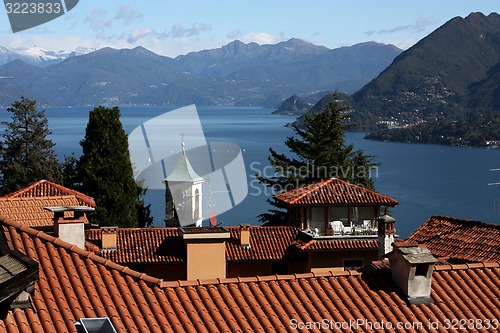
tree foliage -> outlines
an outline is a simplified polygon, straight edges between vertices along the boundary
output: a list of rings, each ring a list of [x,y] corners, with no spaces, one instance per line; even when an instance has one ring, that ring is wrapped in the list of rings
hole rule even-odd
[[[4,193],[15,191],[41,179],[51,180],[56,182],[61,180],[62,175],[60,163],[57,159],[53,148],[55,144],[48,138],[51,133],[48,127],[48,121],[45,116],[45,111],[38,111],[36,105],[36,101],[22,96],[21,100],[13,103],[11,107],[7,108],[7,112],[11,113],[12,117],[10,122],[4,121],[1,123],[5,128],[5,132],[1,135],[0,150],[0,174],[1,192]]]
[[[137,192],[136,203],[138,218],[138,227],[142,228],[149,227],[153,226],[153,218],[151,214],[151,204],[145,205],[145,196],[148,190],[142,186],[144,182],[142,180],[137,187]]]
[[[276,172],[270,177],[257,175],[260,182],[273,189],[275,193],[334,177],[372,189],[374,185],[370,175],[371,169],[377,165],[372,162],[373,156],[367,156],[360,150],[355,150],[352,144],[346,145],[344,135],[350,126],[346,125],[350,108],[342,105],[335,93],[330,102],[322,110],[307,113],[303,122],[303,128],[296,123],[292,128],[297,136],[288,137],[285,143],[292,155],[288,156],[277,152],[273,148],[269,149],[270,153],[269,160]],[[275,208],[266,213],[259,215],[260,221],[270,225],[287,224],[287,215],[282,204],[273,198],[267,201]]]
[[[94,197],[97,207],[95,212],[92,216],[92,220],[102,226],[107,226],[111,225],[125,227],[136,227],[138,223],[137,196],[138,194],[137,185],[133,179],[133,173],[129,155],[127,137],[120,120],[120,110],[116,107],[112,109],[102,107],[97,107],[90,111],[85,137],[80,143],[83,149],[83,153],[78,164],[79,174],[82,184],[82,191]]]

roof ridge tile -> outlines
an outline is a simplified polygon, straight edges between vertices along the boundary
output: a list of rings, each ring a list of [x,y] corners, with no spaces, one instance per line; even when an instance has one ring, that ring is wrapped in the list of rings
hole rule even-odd
[[[398,204],[398,201],[386,195],[371,190],[359,185],[353,184],[339,178],[330,178],[321,180],[311,184],[304,184],[300,186],[274,195],[276,199],[290,205],[337,204],[353,204],[357,203],[366,204],[381,204],[393,206]]]
[[[86,194],[70,188],[64,186],[51,181],[45,180],[39,180],[23,188],[13,192],[8,193],[3,197],[15,198],[19,197],[23,197],[23,194],[29,194],[31,190],[36,190],[36,187],[43,186],[45,190],[52,188],[58,192],[67,193],[60,196],[66,196],[73,195],[78,199],[91,206],[95,206],[95,202],[94,198]],[[27,197],[40,197],[35,194],[31,196],[24,196]],[[41,197],[51,197],[42,195]]]
[[[436,264],[434,267],[434,271],[438,271],[459,270],[477,269],[486,268],[500,268],[500,261],[485,261],[483,262],[479,262],[460,264],[448,264],[450,263],[444,264]]]
[[[312,272],[306,273],[298,273],[282,275],[277,274],[273,275],[243,277],[223,278],[207,279],[187,280],[165,281],[159,282],[160,288],[168,288],[190,286],[218,285],[260,282],[283,281],[324,277],[360,276],[362,273],[356,270],[348,270],[346,271],[331,271],[316,273]]]
[[[483,225],[491,227],[500,228],[500,224],[493,223],[489,222],[485,222],[481,221],[468,219],[450,216],[444,215],[435,215],[431,216],[431,219],[439,219],[446,220],[453,223],[459,223],[463,222],[477,224]]]

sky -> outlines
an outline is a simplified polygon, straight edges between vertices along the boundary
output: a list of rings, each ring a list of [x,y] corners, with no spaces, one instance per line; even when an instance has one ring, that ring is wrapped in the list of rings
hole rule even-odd
[[[130,48],[142,46],[158,54],[173,57],[194,51],[217,48],[237,39],[246,43],[273,44],[293,38],[298,38],[317,45],[322,45],[332,49],[368,41],[392,44],[402,49],[407,49],[452,18],[458,16],[465,17],[472,12],[481,12],[486,15],[499,10],[498,2],[494,0],[423,0],[415,1],[385,0],[381,1],[365,0],[338,1],[332,0],[285,1],[281,0],[236,0],[228,1],[158,0],[136,1],[114,0],[80,0],[76,7],[63,16],[39,26],[13,34],[9,24],[6,9],[0,7],[0,46],[12,48],[26,48],[35,46],[52,51],[72,51],[78,47],[95,48],[109,47],[118,48]]]

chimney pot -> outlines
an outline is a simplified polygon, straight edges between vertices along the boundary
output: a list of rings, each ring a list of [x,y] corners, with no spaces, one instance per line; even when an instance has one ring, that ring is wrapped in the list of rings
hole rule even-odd
[[[392,244],[394,243],[395,239],[395,232],[396,234],[395,224],[396,220],[392,217],[386,214],[386,215],[379,217],[377,221],[378,223],[378,230],[379,250],[378,248],[379,259],[383,259],[385,255],[393,250]]]
[[[251,247],[251,243],[250,226],[246,224],[242,224],[241,226],[240,224],[240,245],[245,248],[249,248]]]
[[[57,237],[68,243],[73,244],[83,249],[85,245],[85,238],[84,225],[86,220],[85,213],[94,211],[94,208],[83,206],[51,206],[43,208],[54,214],[54,232]],[[73,212],[73,216],[65,217],[65,212]]]
[[[101,227],[101,236],[102,250],[116,250],[117,248],[117,234],[118,228],[116,227]]]

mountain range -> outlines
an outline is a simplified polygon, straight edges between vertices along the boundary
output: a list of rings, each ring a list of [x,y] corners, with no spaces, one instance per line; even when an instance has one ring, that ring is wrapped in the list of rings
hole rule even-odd
[[[31,65],[22,57],[8,62],[0,67],[0,77],[14,77],[0,81],[0,105],[9,105],[23,94],[35,99],[45,106],[142,105],[184,105],[189,104],[231,106],[275,106],[293,94],[306,95],[335,90],[352,93],[358,90],[384,70],[402,50],[394,46],[370,42],[334,49],[318,46],[295,38],[273,45],[246,44],[237,40],[216,49],[193,52],[173,58],[158,55],[142,47],[131,49],[120,49],[104,48],[89,53],[68,55],[60,61],[44,67]]]
[[[372,123],[364,125],[373,128],[387,122],[396,127],[403,127],[427,121],[444,119],[453,120],[462,119],[472,114],[496,111],[500,111],[500,15],[492,13],[487,16],[481,13],[472,13],[465,18],[456,17],[447,22],[394,59],[393,63],[368,84],[352,95],[354,112],[359,116],[371,119]]]

